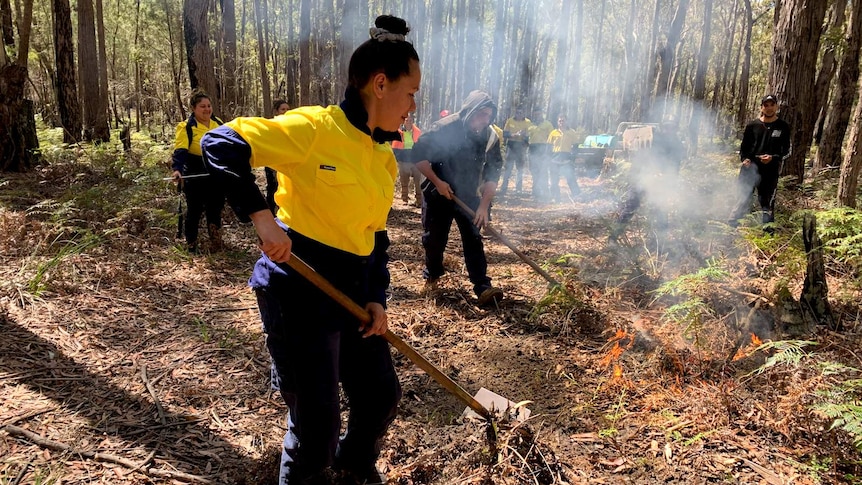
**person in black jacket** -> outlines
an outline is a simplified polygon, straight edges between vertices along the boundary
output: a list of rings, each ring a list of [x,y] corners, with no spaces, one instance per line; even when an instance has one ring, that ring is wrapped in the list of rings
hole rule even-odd
[[[745,128],[740,148],[741,165],[738,177],[739,189],[739,198],[728,220],[729,225],[736,227],[739,221],[750,209],[750,200],[752,192],[756,189],[761,210],[763,223],[774,223],[775,198],[782,165],[791,152],[790,127],[787,122],[778,117],[778,104],[775,95],[767,95],[762,99],[760,117],[750,122]]]
[[[480,228],[489,221],[489,211],[503,164],[499,138],[490,126],[496,115],[498,109],[487,93],[473,90],[465,100],[460,111],[435,122],[414,145],[413,158],[426,180],[423,184],[424,199],[422,209],[423,236],[422,241],[425,252],[425,267],[423,275],[430,287],[444,274],[443,257],[453,219],[457,223],[462,240],[466,265],[479,305],[499,302],[503,296],[502,290],[491,286]],[[452,200],[454,194],[476,213],[472,219]]]

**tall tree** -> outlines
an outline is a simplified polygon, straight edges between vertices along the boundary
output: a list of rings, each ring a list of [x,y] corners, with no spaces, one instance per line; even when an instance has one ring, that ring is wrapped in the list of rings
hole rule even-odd
[[[27,61],[29,57],[29,50],[33,5],[33,0],[24,0],[22,15],[18,22],[18,34],[17,56],[10,59],[5,47],[9,46],[14,51],[15,38],[12,30],[10,5],[9,0],[0,0],[0,15],[3,33],[3,45],[0,45],[0,106],[0,171],[23,171],[29,169],[35,161],[34,150],[38,148],[38,141],[36,137],[32,101],[24,99],[26,82],[28,77]]]
[[[104,17],[103,0],[96,0],[96,24],[98,47],[99,93],[97,98],[94,137],[99,140],[106,141],[110,139],[109,106],[109,92],[106,47]]]
[[[208,16],[211,0],[184,0],[183,21],[190,85],[192,89],[202,89],[209,95],[215,113],[220,113],[220,102],[215,78],[213,53],[210,45],[208,21]]]
[[[828,109],[830,89],[838,64],[835,56],[844,26],[846,7],[846,3],[842,1],[835,1],[830,7],[827,15],[829,19],[824,28],[823,41],[821,47],[822,53],[820,63],[820,67],[815,79],[815,98],[811,112],[811,116],[817,116],[813,136],[815,144],[820,142],[822,128]],[[815,157],[814,168],[823,168],[817,166],[817,160]]]
[[[311,0],[300,0],[299,58],[299,62],[300,102],[306,105],[311,103],[310,95],[311,83],[312,61],[311,26]]]
[[[261,113],[266,117],[271,116],[271,107],[272,103],[271,90],[267,69],[268,59],[267,54],[269,45],[265,42],[264,29],[264,25],[268,16],[266,14],[266,0],[254,0],[255,23],[258,41],[258,55],[263,102]]]
[[[235,3],[234,0],[220,0],[220,4],[222,13],[222,20],[221,27],[224,49],[222,55],[223,74],[222,72],[223,84],[222,117],[226,119],[232,118],[237,108],[238,103],[236,82],[237,68],[236,66],[237,52],[236,19]]]
[[[858,95],[860,100],[856,103],[856,107],[853,116],[853,120],[848,141],[845,155],[841,167],[838,190],[838,200],[841,205],[853,208],[857,207],[857,193],[859,177],[862,170],[862,82],[858,87],[860,87]]]
[[[849,20],[845,38],[845,43],[838,73],[838,81],[816,157],[815,167],[824,167],[841,160],[841,146],[844,140],[852,108],[854,95],[860,74],[859,64],[860,48],[862,44],[862,0],[851,0]]]
[[[658,53],[660,65],[655,87],[655,101],[659,103],[652,112],[651,118],[659,120],[664,113],[667,95],[670,83],[671,72],[675,64],[677,47],[680,41],[682,31],[689,6],[690,0],[680,0],[668,31],[665,44],[660,48]]]
[[[817,116],[811,115],[815,98],[814,86],[819,46],[827,4],[824,0],[782,0],[775,33],[773,37],[770,76],[767,87],[769,91],[776,94],[781,103],[781,117],[791,125],[791,141],[793,149],[784,166],[782,175],[796,176],[797,183],[803,180],[805,159],[812,141],[813,126]]]
[[[697,59],[697,65],[695,75],[693,97],[695,101],[694,111],[692,115],[692,119],[689,125],[689,154],[694,156],[697,152],[697,147],[698,137],[700,130],[700,122],[703,111],[706,107],[705,103],[706,77],[711,50],[711,32],[712,22],[713,0],[704,0],[703,24],[701,42]]]
[[[745,12],[743,18],[745,34],[742,43],[743,56],[742,65],[740,72],[738,85],[740,86],[738,100],[736,125],[740,127],[745,126],[748,116],[749,107],[748,102],[750,72],[751,60],[751,46],[752,32],[754,21],[751,0],[743,0]]]
[[[55,57],[55,70],[56,76],[55,83],[58,109],[64,133],[64,143],[73,143],[81,141],[82,128],[81,109],[77,93],[77,84],[74,57],[74,50],[72,38],[71,10],[68,0],[52,0],[53,14],[54,45]]]
[[[80,97],[83,114],[83,136],[86,141],[106,142],[110,137],[106,116],[101,111],[103,105],[100,100],[99,75],[100,77],[96,41],[95,14],[93,0],[77,0],[78,24],[78,70],[81,87]]]

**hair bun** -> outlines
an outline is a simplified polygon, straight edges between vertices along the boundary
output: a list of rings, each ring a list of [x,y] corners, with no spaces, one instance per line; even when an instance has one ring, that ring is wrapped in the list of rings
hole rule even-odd
[[[389,33],[402,36],[405,36],[411,31],[404,19],[390,15],[379,15],[375,21],[375,26],[379,29],[385,30]]]

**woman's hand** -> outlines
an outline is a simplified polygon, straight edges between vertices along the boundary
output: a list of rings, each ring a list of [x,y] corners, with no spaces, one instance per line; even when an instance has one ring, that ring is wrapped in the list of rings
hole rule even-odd
[[[288,261],[291,255],[292,241],[280,226],[275,221],[271,213],[267,208],[250,215],[259,239],[259,247],[266,256],[273,261],[279,263],[284,263]]]
[[[180,171],[176,170],[172,171],[172,176],[174,183],[180,183],[182,179],[182,175]]]
[[[388,328],[388,323],[386,311],[380,303],[372,302],[366,304],[365,309],[368,311],[372,318],[371,323],[362,325],[359,329],[363,334],[363,338],[375,335],[381,335],[385,334]]]

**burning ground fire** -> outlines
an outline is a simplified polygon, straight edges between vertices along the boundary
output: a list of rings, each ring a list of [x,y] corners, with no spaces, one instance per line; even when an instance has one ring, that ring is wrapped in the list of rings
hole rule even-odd
[[[613,365],[613,372],[609,384],[614,384],[618,383],[622,380],[624,372],[619,360],[622,354],[627,350],[631,348],[634,343],[634,337],[623,329],[618,329],[616,333],[608,343],[613,343],[609,351],[604,355],[600,361],[601,365],[606,368]]]
[[[745,347],[738,350],[732,361],[737,361],[742,359],[754,353],[763,343],[754,333],[751,333],[751,339],[749,344]]]

